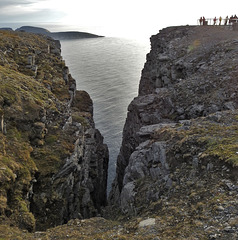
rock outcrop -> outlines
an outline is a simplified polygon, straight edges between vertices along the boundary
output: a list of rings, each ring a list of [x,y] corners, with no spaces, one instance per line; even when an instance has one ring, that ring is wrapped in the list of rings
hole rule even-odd
[[[109,198],[109,205],[102,210],[101,206],[105,205],[105,188],[107,160],[107,148],[102,142],[102,137],[94,127],[92,116],[92,102],[87,93],[75,91],[75,83],[65,65],[52,58],[52,50],[59,57],[59,49],[56,42],[48,41],[41,49],[50,61],[56,63],[53,68],[47,61],[43,70],[36,57],[34,64],[38,66],[36,74],[21,62],[12,59],[22,59],[22,51],[14,53],[12,44],[0,49],[1,98],[0,167],[0,237],[6,238],[35,239],[142,239],[152,240],[193,239],[213,239],[222,240],[238,238],[238,91],[237,83],[238,69],[238,32],[231,26],[183,26],[166,28],[151,38],[151,49],[141,76],[139,94],[128,107],[128,114],[123,133],[123,141],[117,163],[117,173]],[[67,222],[66,224],[40,232],[30,233],[11,226],[16,225],[32,231],[36,219],[39,229]],[[101,211],[103,217],[94,217],[86,220],[80,218],[94,216]],[[14,39],[20,37],[14,34]],[[32,76],[28,78],[25,73]],[[27,59],[28,53],[23,59]]]
[[[166,224],[179,225],[186,232],[191,226],[187,223],[192,215],[197,222],[200,218],[204,218],[201,224],[205,230],[209,226],[214,230],[206,232],[193,226],[193,230],[200,236],[218,236],[213,239],[236,239],[238,228],[234,227],[232,231],[226,231],[226,227],[232,219],[237,217],[238,201],[237,202],[238,151],[237,138],[238,91],[237,82],[238,70],[237,66],[238,58],[238,32],[229,27],[196,27],[185,26],[183,27],[172,27],[164,29],[158,34],[151,37],[151,51],[147,56],[147,60],[143,70],[139,88],[139,95],[131,103],[128,108],[128,113],[123,132],[123,142],[117,162],[117,173],[109,199],[111,205],[119,207],[123,213],[129,216],[149,216],[157,214],[161,218],[170,216],[169,210],[173,215],[173,219]],[[216,212],[215,208],[224,209]],[[206,214],[211,220],[205,219]],[[223,199],[222,194],[226,195]]]
[[[71,218],[88,218],[100,214],[101,207],[106,205],[106,197],[108,150],[99,131],[95,127],[93,119],[93,104],[89,95],[85,91],[76,91],[76,84],[62,58],[59,41],[47,37],[21,32],[0,31],[0,114],[1,120],[0,143],[0,223],[8,223],[30,231],[37,229],[44,229],[68,222]]]

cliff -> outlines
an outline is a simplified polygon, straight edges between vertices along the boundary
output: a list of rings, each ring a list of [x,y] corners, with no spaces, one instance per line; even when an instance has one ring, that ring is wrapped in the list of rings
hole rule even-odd
[[[69,69],[61,58],[60,42],[43,36],[22,32],[0,31],[0,117],[1,121],[0,134],[0,224],[7,224],[31,231],[35,229],[44,229],[65,223],[73,218],[85,218],[99,215],[102,206],[106,205],[106,195],[108,150],[99,131],[95,128],[93,118],[93,102],[85,91],[77,91],[75,81],[69,73]]]
[[[117,163],[117,173],[110,196],[110,203],[120,208],[123,213],[129,216],[157,216],[158,224],[164,225],[163,231],[174,232],[179,239],[185,239],[181,236],[191,237],[188,239],[209,239],[209,234],[217,239],[233,239],[237,237],[238,225],[231,226],[230,222],[237,218],[238,200],[237,172],[238,168],[238,126],[237,122],[238,114],[237,76],[238,48],[238,32],[229,27],[172,27],[164,29],[151,38],[151,51],[147,56],[147,60],[143,70],[139,88],[139,95],[131,103],[128,108],[128,113],[123,133],[123,141]],[[174,229],[169,230],[169,226]]]
[[[238,65],[238,32],[230,26],[225,27],[217,26],[182,26],[163,29],[158,34],[151,37],[151,49],[142,73],[138,96],[131,103],[128,108],[128,113],[123,132],[123,140],[117,163],[117,173],[109,198],[109,205],[101,210],[103,217],[96,217],[88,219],[74,219],[61,226],[56,227],[43,232],[27,233],[6,224],[0,225],[0,237],[26,239],[127,239],[168,240],[176,239],[207,240],[212,239],[216,240],[238,239],[238,233],[238,109],[238,91],[237,87]],[[61,192],[65,193],[65,183],[72,178],[64,179],[66,172],[77,178],[72,171],[75,161],[73,160],[65,164],[50,180],[54,182],[56,187],[52,191],[57,200]],[[33,197],[35,203],[40,202],[46,203],[49,195],[44,195],[46,191],[42,191],[48,182],[41,179],[42,183],[38,186],[34,183],[38,199]],[[89,114],[91,104],[88,97],[87,104],[83,111]],[[82,110],[80,106],[73,101],[72,108],[76,107]],[[75,188],[75,192],[80,196],[80,191]],[[39,218],[47,221],[47,208],[45,218]],[[58,210],[63,205],[55,205]],[[55,203],[51,200],[52,205],[47,205],[53,207]],[[15,133],[15,139],[20,137]]]

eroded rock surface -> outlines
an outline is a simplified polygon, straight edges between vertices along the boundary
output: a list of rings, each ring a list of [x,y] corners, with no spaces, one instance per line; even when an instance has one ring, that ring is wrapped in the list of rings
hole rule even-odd
[[[195,27],[185,26],[183,27],[172,27],[161,30],[159,34],[151,37],[151,49],[142,73],[139,90],[139,95],[131,103],[128,108],[128,113],[123,133],[123,140],[117,163],[117,174],[109,198],[111,206],[118,206],[126,216],[170,216],[169,211],[174,211],[172,223],[177,226],[183,217],[185,222],[193,215],[195,220],[204,216],[203,227],[212,225],[212,233],[208,234],[200,229],[204,236],[217,237],[214,239],[225,239],[228,235],[231,239],[235,239],[238,229],[234,227],[233,232],[226,231],[225,227],[238,213],[232,210],[228,211],[226,219],[222,219],[221,215],[225,216],[225,211],[215,212],[213,208],[221,209],[220,205],[237,206],[237,191],[230,192],[222,183],[227,181],[237,187],[238,147],[237,142],[238,136],[237,127],[238,91],[237,85],[238,67],[238,32],[229,27]],[[219,192],[223,192],[228,198],[221,200]],[[181,228],[192,228],[189,224],[183,223]],[[219,200],[213,201],[214,197],[219,195]],[[205,214],[212,219],[210,224]],[[196,212],[190,213],[191,207]],[[197,205],[202,205],[202,211]]]
[[[89,95],[85,91],[76,91],[76,84],[62,58],[60,47],[60,42],[44,36],[20,32],[6,31],[0,31],[0,117],[1,121],[0,136],[0,222],[11,224],[30,231],[36,229],[44,229],[68,222],[71,218],[88,218],[100,214],[101,207],[106,205],[106,190],[107,178],[108,150],[99,131],[95,128],[93,118],[93,104]]]
[[[92,103],[86,92],[75,92],[75,83],[65,67],[62,74],[64,83],[69,81],[70,94],[62,88],[55,89],[54,81],[42,81],[48,90],[35,83],[34,87],[43,95],[45,105],[37,98],[39,104],[34,104],[36,100],[28,95],[23,97],[20,91],[30,91],[32,87],[23,75],[13,76],[25,84],[21,84],[17,94],[18,104],[10,96],[11,90],[5,91],[0,101],[4,114],[2,114],[0,143],[1,155],[0,175],[2,182],[0,212],[1,216],[0,237],[32,239],[151,239],[155,240],[190,239],[212,239],[225,240],[238,238],[238,142],[238,111],[237,82],[238,70],[237,66],[238,36],[237,28],[217,26],[185,26],[167,28],[151,38],[151,49],[141,77],[139,94],[128,107],[128,114],[123,134],[123,141],[117,164],[117,175],[109,199],[110,204],[101,212],[105,218],[99,217],[87,219],[79,219],[99,213],[105,200],[102,188],[102,162],[107,165],[107,149],[101,144],[102,138],[94,126],[92,119]],[[76,218],[65,224],[42,232],[28,233],[12,226],[12,224],[31,230],[35,220],[33,213],[38,217],[38,226],[44,228],[44,224],[51,225],[66,222],[70,218]],[[26,71],[24,65],[16,64],[9,58],[4,58],[6,48],[0,54],[1,64],[10,64],[16,69],[21,66],[21,71]],[[6,69],[0,72],[5,74],[2,79],[12,79]],[[44,72],[46,80],[51,77],[51,68]],[[38,74],[39,67],[36,74],[31,72],[36,79],[44,73]],[[34,130],[30,135],[25,134],[30,128]],[[9,124],[12,118],[16,121],[16,125]],[[23,159],[27,164],[27,168],[22,167]],[[46,53],[54,47],[48,47]],[[40,111],[37,105],[43,106]],[[31,115],[26,113],[31,109]],[[41,206],[42,212],[38,210]]]

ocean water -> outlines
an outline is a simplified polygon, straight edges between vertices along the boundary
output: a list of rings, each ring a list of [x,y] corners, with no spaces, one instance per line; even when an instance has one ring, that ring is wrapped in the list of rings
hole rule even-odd
[[[104,142],[108,145],[109,151],[108,191],[110,190],[112,182],[115,176],[117,156],[119,152],[122,139],[122,133],[127,113],[127,108],[129,104],[138,93],[138,88],[142,69],[146,60],[146,55],[150,50],[149,41],[143,41],[121,38],[106,37],[104,38],[99,38],[72,40],[61,40],[62,55],[73,77],[76,81],[78,90],[86,90],[90,95],[94,104],[94,120],[96,126],[104,137]]]

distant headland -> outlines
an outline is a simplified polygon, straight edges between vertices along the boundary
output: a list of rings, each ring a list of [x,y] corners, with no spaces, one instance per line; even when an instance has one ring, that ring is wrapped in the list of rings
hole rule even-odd
[[[88,38],[92,38],[105,37],[103,36],[98,35],[94,34],[85,32],[74,31],[56,32],[51,32],[48,30],[44,28],[37,27],[31,26],[23,26],[21,27],[16,29],[15,31],[29,32],[32,33],[41,34],[52,37],[52,38],[56,40],[77,39]],[[13,29],[9,28],[0,28],[0,29],[5,30],[10,30],[14,31]]]

